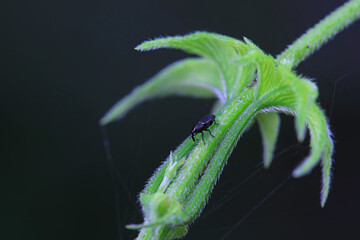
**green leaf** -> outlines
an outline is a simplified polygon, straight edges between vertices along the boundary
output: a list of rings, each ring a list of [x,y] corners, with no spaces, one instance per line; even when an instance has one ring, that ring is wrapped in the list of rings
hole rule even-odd
[[[184,226],[180,226],[172,228],[171,227],[165,236],[164,234],[164,239],[179,239],[183,237],[187,234],[188,230],[188,226],[186,225]]]
[[[234,60],[234,62],[239,64],[254,65],[256,66],[257,73],[258,77],[257,81],[258,81],[255,87],[256,92],[255,94],[255,98],[258,99],[280,87],[282,78],[282,72],[276,67],[275,61],[273,57],[269,55],[267,55],[248,39],[245,38],[245,41],[250,45],[250,50],[245,55]]]
[[[258,74],[258,82],[254,87],[256,92],[254,98],[264,102],[261,112],[283,112],[295,116],[295,124],[299,142],[304,139],[306,131],[306,123],[308,124],[311,136],[311,143],[310,141],[311,150],[310,154],[293,172],[293,177],[300,177],[310,172],[320,161],[322,153],[324,154],[322,163],[323,169],[323,183],[321,197],[321,204],[324,205],[329,191],[331,176],[331,156],[333,145],[331,137],[329,133],[325,116],[317,105],[315,101],[318,95],[318,90],[315,84],[309,80],[298,76],[286,66],[278,65],[272,56],[265,54],[255,45],[249,40],[245,39],[250,48],[247,54],[233,61],[240,64],[255,64]],[[264,139],[266,136],[263,129],[261,129],[263,136],[265,159],[265,167],[269,164],[272,154],[273,143]],[[260,121],[260,128],[264,127]]]
[[[257,118],[259,125],[263,143],[264,149],[263,159],[265,168],[267,168],[270,166],[273,156],[273,154],[278,136],[279,132],[280,124],[280,119],[277,113],[270,112],[268,113],[261,113],[257,114]]]
[[[140,201],[142,205],[145,221],[143,224],[133,224],[127,225],[127,228],[132,229],[137,229],[161,226],[165,225],[171,228],[176,226],[183,225],[187,222],[189,218],[182,210],[182,205],[177,201],[171,198],[167,195],[159,192],[152,194],[148,194],[140,193]]]
[[[163,179],[157,191],[162,192],[164,193],[166,189],[174,178],[176,177],[177,172],[179,169],[183,164],[185,160],[185,158],[183,158],[180,160],[177,159],[176,155],[171,152],[170,151],[169,161],[168,165],[165,171]]]
[[[214,102],[212,107],[211,110],[212,113],[218,112],[218,110],[225,104],[218,100]]]
[[[311,150],[310,154],[293,172],[293,177],[300,177],[308,173],[319,163],[322,157],[322,181],[321,200],[321,204],[322,208],[325,205],[329,192],[331,181],[331,172],[332,162],[333,144],[332,137],[324,115],[319,107],[315,104],[313,104],[308,112],[306,121],[310,130],[311,138]]]
[[[100,125],[105,125],[113,121],[118,120],[125,116],[127,112],[139,104],[147,100],[151,99],[164,97],[174,95],[186,96],[202,98],[212,98],[217,97],[222,102],[224,102],[226,98],[221,91],[222,85],[221,85],[219,73],[216,67],[211,61],[204,59],[187,59],[176,62],[170,65],[149,80],[144,84],[137,87],[128,95],[116,103],[114,105],[103,117],[100,121]]]
[[[227,58],[235,53],[241,55],[245,54],[249,47],[243,42],[233,38],[219,34],[206,32],[195,32],[195,33],[184,35],[186,36],[180,36],[161,38],[144,42],[135,48],[137,50],[143,51],[159,49],[160,48],[170,48],[179,49],[191,54],[195,54],[204,57],[212,59],[215,61],[217,61],[224,57]]]
[[[186,234],[188,226],[185,224],[189,218],[182,210],[182,205],[177,201],[165,194],[161,192],[157,192],[153,194],[140,193],[140,201],[142,205],[143,212],[145,221],[143,224],[132,224],[125,226],[129,229],[142,229],[139,238],[166,240],[169,239],[180,238]]]
[[[143,51],[148,50],[152,50],[162,48],[170,48],[179,49],[191,54],[195,54],[202,57],[212,60],[217,66],[221,74],[222,91],[227,99],[233,97],[235,92],[237,92],[247,85],[248,78],[243,78],[254,73],[254,68],[246,68],[244,69],[240,66],[232,63],[233,59],[243,55],[248,51],[249,47],[243,42],[233,38],[218,34],[203,32],[197,32],[195,33],[184,36],[161,38],[144,42],[134,49]]]
[[[289,105],[289,103],[294,106],[294,110],[296,114],[295,124],[299,141],[303,141],[306,131],[305,119],[310,106],[314,103],[318,95],[318,91],[316,85],[309,80],[304,78],[302,79],[287,68],[281,65],[277,65],[275,60],[272,56],[264,54],[259,48],[247,39],[246,42],[251,45],[251,50],[244,56],[236,60],[237,63],[251,63],[256,65],[258,76],[258,82],[256,87],[256,100],[267,95],[275,95],[277,98],[277,104],[282,105]],[[279,93],[280,91],[284,95],[285,92],[290,93],[290,98],[284,98],[284,96],[280,96],[283,100],[279,101]]]
[[[326,140],[322,157],[322,180],[321,201],[321,205],[323,208],[325,204],[329,193],[331,182],[332,161],[333,147],[332,134],[329,128],[327,128],[327,134],[328,136]]]
[[[331,141],[330,137],[327,133],[327,124],[324,115],[320,109],[316,104],[312,104],[312,105],[307,114],[306,123],[307,121],[310,132],[311,138],[310,143],[311,149],[310,154],[293,172],[293,177],[300,177],[304,175],[309,173],[320,161],[321,154],[324,150],[325,142],[327,141]]]
[[[297,136],[299,141],[303,141],[305,136],[306,130],[306,119],[308,112],[318,96],[318,90],[315,84],[309,80],[304,78],[302,79],[297,76],[291,72],[283,68],[284,72],[284,78],[287,83],[290,87],[295,95],[295,109],[296,113],[295,124],[297,132]]]

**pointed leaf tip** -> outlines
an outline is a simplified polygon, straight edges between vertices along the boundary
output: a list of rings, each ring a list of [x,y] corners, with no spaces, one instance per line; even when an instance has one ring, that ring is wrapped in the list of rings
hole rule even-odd
[[[313,158],[309,157],[308,157],[304,159],[300,165],[293,170],[292,175],[295,178],[299,178],[304,176],[308,174],[312,170],[311,165],[313,164],[310,164],[314,161]]]
[[[265,168],[269,168],[273,157],[273,153],[275,149],[276,142],[278,137],[280,125],[280,119],[277,113],[271,112],[267,113],[261,113],[257,114],[257,119],[259,124],[260,130],[262,136],[262,140],[264,149],[263,157],[264,165]]]
[[[327,129],[328,135],[327,140],[325,144],[324,150],[322,158],[322,180],[321,201],[321,206],[324,207],[327,200],[330,189],[332,176],[332,162],[333,146],[332,135],[330,130],[329,128]]]
[[[253,43],[254,42],[244,36],[243,38],[246,44],[252,48],[258,50],[260,50],[262,53],[262,51],[257,45]]]
[[[145,41],[138,45],[134,48],[135,50],[143,52],[144,51],[148,51],[155,50],[160,48],[164,48],[168,47],[165,45],[155,44],[162,40],[163,39],[154,39],[156,40],[151,40]]]
[[[304,120],[300,118],[296,117],[296,118],[295,122],[296,126],[297,137],[299,142],[303,142],[305,138],[306,132],[306,124],[305,120]]]

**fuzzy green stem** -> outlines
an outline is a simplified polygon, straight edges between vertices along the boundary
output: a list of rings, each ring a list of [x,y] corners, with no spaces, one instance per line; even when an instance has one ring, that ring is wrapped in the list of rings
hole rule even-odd
[[[334,36],[341,31],[350,24],[359,19],[360,15],[360,0],[351,0],[346,3],[342,6],[338,8],[327,16],[321,21],[311,28],[294,42],[285,49],[281,54],[277,56],[277,61],[282,64],[291,68],[295,67],[313,53],[319,49],[328,41]]]
[[[241,103],[238,102],[238,98],[234,99],[226,104],[226,107],[219,111],[217,115],[217,120],[220,125],[212,129],[215,137],[213,138],[207,135],[205,139],[206,145],[201,141],[199,142],[186,159],[184,164],[171,184],[166,192],[170,196],[183,204],[190,198],[193,192],[197,187],[199,183],[199,179],[209,163],[213,160],[214,156],[225,147],[230,146],[233,142],[228,141],[224,142],[229,136],[229,129],[231,129],[236,121],[239,117],[253,101],[253,89],[249,89],[243,93],[244,99]],[[227,158],[228,154],[226,152],[222,152],[223,158]],[[218,175],[213,175],[214,180],[218,178]],[[207,187],[211,189],[213,187],[210,183]],[[206,194],[203,194],[203,198],[207,198]]]
[[[169,156],[162,165],[158,168],[154,174],[149,180],[144,190],[143,189],[143,193],[147,193],[149,194],[157,192],[159,187],[163,180],[164,175],[169,163],[170,157],[171,156]],[[172,155],[176,158],[178,159],[182,159],[184,157],[192,150],[195,145],[192,141],[188,141],[188,140],[189,139],[185,140],[183,144],[180,145]]]
[[[226,164],[227,160],[241,135],[251,121],[255,116],[259,106],[258,102],[253,102],[244,109],[231,128],[229,132],[235,132],[238,134],[228,134],[221,142],[219,148],[216,153],[212,158],[199,182],[191,195],[188,200],[185,204],[184,208],[184,212],[191,216],[193,220],[198,216],[205,205],[217,180],[220,176],[223,168]],[[226,144],[226,142],[230,142],[232,144]]]
[[[184,164],[179,170],[175,177],[170,184],[165,194],[176,200],[184,206],[184,211],[189,217],[188,222],[193,221],[199,214],[204,207],[218,178],[219,178],[223,168],[243,130],[247,127],[250,120],[254,118],[258,109],[259,101],[254,102],[254,93],[253,89],[247,89],[241,96],[242,100],[235,98],[228,102],[225,107],[219,111],[217,121],[221,124],[212,130],[216,138],[210,140],[209,134],[205,137],[206,145],[201,141],[197,143],[188,155],[179,154],[183,148],[188,148],[193,143],[191,139],[184,142],[173,155],[181,156],[186,158]],[[161,180],[165,180],[162,166],[148,183],[152,186],[145,192],[153,192],[158,185]],[[145,228],[141,230],[138,239],[151,239],[154,233],[154,229]],[[169,226],[160,226],[155,230],[160,236],[164,237],[168,230]]]

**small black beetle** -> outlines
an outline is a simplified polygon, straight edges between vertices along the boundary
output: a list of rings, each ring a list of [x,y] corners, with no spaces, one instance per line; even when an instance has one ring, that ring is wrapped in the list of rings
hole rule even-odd
[[[208,128],[214,123],[214,124],[218,125],[215,120],[215,115],[211,114],[204,116],[199,122],[198,120],[197,124],[193,127],[193,129],[191,132],[191,136],[194,142],[196,142],[197,139],[195,137],[196,134],[201,133],[202,135],[202,139],[205,145],[203,130],[204,131],[208,131],[212,137],[214,137],[211,132]]]

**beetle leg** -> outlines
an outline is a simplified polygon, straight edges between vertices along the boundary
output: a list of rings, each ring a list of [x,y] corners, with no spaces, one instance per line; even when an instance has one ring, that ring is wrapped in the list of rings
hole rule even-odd
[[[193,132],[191,135],[191,139],[192,138],[195,143],[196,141],[194,134]]]
[[[206,144],[204,140],[204,136],[203,132],[201,132],[202,134],[202,139],[204,143],[205,144]]]
[[[212,137],[216,137],[211,133],[210,129],[206,129],[206,131],[208,131]]]

